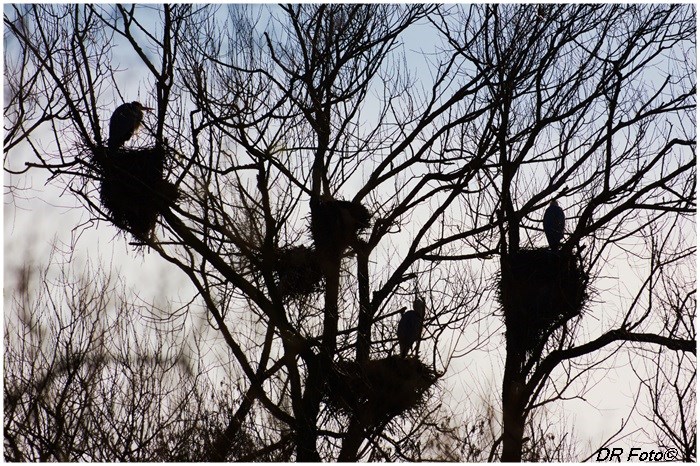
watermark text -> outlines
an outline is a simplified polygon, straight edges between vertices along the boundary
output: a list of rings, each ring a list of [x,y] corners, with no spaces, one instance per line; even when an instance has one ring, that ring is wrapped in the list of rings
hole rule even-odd
[[[602,462],[606,461],[629,462],[659,462],[672,461],[676,460],[678,453],[677,449],[671,448],[646,449],[635,447],[626,449],[613,447],[614,448],[601,448],[597,453],[595,457],[595,461]]]

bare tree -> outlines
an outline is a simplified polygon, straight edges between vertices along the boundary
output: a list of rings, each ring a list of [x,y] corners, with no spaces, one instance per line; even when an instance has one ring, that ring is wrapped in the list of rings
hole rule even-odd
[[[421,400],[423,392],[448,365],[450,348],[437,346],[437,337],[451,326],[460,326],[478,307],[483,291],[471,284],[456,295],[435,294],[427,298],[431,309],[424,323],[433,347],[431,366],[384,357],[396,343],[393,337],[401,295],[426,294],[446,277],[458,287],[468,281],[455,262],[444,268],[422,261],[461,237],[436,243],[461,187],[471,179],[471,164],[445,170],[439,147],[457,125],[448,116],[473,91],[470,84],[454,90],[443,84],[455,70],[447,59],[431,94],[414,105],[409,75],[401,60],[399,36],[435,9],[431,7],[289,6],[262,13],[271,26],[260,35],[245,7],[230,8],[231,31],[208,9],[168,6],[161,11],[164,29],[153,35],[144,25],[142,9],[134,7],[32,7],[23,16],[33,27],[22,29],[19,10],[5,22],[36,65],[47,67],[46,80],[58,88],[81,151],[65,152],[62,128],[54,129],[62,159],[57,163],[37,150],[38,164],[53,171],[100,218],[117,220],[94,199],[99,188],[105,197],[99,155],[105,138],[100,129],[98,89],[105,85],[96,70],[108,69],[114,82],[120,77],[109,48],[99,48],[101,41],[130,45],[147,79],[155,84],[156,123],[145,121],[151,138],[168,153],[180,199],[159,212],[163,231],[157,237],[133,231],[139,245],[150,247],[186,273],[199,292],[214,326],[220,330],[248,385],[215,452],[214,460],[228,457],[234,437],[256,403],[294,434],[297,460],[328,458],[356,459],[362,442],[377,437],[398,412],[389,407],[385,413],[333,410],[327,399],[329,376],[346,377],[351,366],[364,371],[377,358],[385,364],[409,364],[427,381],[404,410]],[[323,280],[323,300],[311,293],[295,299],[287,270],[278,266],[294,248],[312,255]],[[446,194],[394,264],[370,269],[370,256],[377,250],[394,255],[396,230],[411,214]],[[63,57],[62,38],[77,42],[80,55]],[[300,241],[310,231],[302,217],[310,206],[313,249]],[[278,438],[262,449],[260,454],[285,445],[288,434],[281,430]],[[376,110],[372,93],[383,92],[387,100]],[[372,225],[366,237],[357,237],[353,232]],[[370,127],[363,124],[367,111],[375,113]],[[348,188],[365,178],[353,196]],[[349,246],[357,260],[352,271]],[[387,183],[399,194],[386,194]],[[353,198],[344,202],[341,191]],[[318,437],[325,439],[319,452]]]
[[[564,273],[574,260],[582,262],[575,281],[581,292],[611,261],[613,250],[626,252],[621,244],[628,239],[644,240],[649,224],[660,230],[666,221],[685,231],[695,208],[695,131],[687,116],[695,107],[695,82],[684,62],[692,52],[695,25],[692,9],[664,7],[558,5],[554,6],[494,6],[473,7],[453,15],[443,14],[438,25],[453,48],[475,69],[489,73],[486,97],[493,100],[497,107],[492,117],[481,126],[491,133],[497,161],[489,178],[498,200],[493,211],[500,219],[500,251],[507,348],[503,388],[503,461],[519,461],[522,457],[523,430],[529,411],[543,403],[551,372],[561,364],[599,350],[617,341],[656,343],[677,351],[695,352],[694,335],[677,335],[662,328],[649,332],[638,332],[655,321],[651,307],[636,313],[637,300],[599,337],[587,342],[579,342],[580,310],[567,315],[562,308],[555,309],[559,316],[552,327],[540,327],[544,333],[533,338],[523,334],[522,320],[507,303],[516,288],[533,280],[516,276],[524,268],[534,272],[544,261],[556,266],[558,259],[549,261],[549,251],[525,254],[524,248],[532,248],[530,232],[538,230],[540,208],[551,198],[565,201],[570,233],[558,257],[567,257]],[[685,249],[667,248],[669,263],[694,255],[693,245]],[[650,70],[662,62],[669,72],[658,75]],[[539,291],[530,289],[524,296],[535,302]],[[652,250],[650,280],[657,269]],[[555,392],[560,393],[572,382],[566,381]],[[547,307],[528,302],[544,313]],[[528,242],[522,242],[522,231],[528,232]],[[633,247],[629,254],[645,253]],[[571,299],[576,287],[566,292]]]
[[[17,289],[11,290],[12,304],[5,312],[4,442],[6,459],[12,461],[197,461],[206,459],[210,446],[222,429],[223,417],[216,402],[228,407],[236,393],[235,386],[217,393],[204,367],[195,360],[202,355],[188,347],[202,342],[202,334],[186,335],[187,327],[178,322],[190,315],[190,309],[162,310],[138,304],[138,298],[127,294],[121,285],[99,268],[86,267],[81,273],[61,266],[59,275],[49,279],[50,262],[42,272],[28,266],[18,271]],[[254,450],[255,440],[238,438],[236,443],[244,451]],[[178,320],[159,321],[152,318],[164,312],[179,316]],[[143,320],[163,323],[147,328],[143,324]]]
[[[422,459],[439,426],[433,395],[456,353],[453,335],[492,318],[498,298],[503,306],[506,345],[502,397],[502,435],[489,437],[488,459],[512,460],[555,458],[548,421],[530,415],[589,375],[615,341],[655,344],[680,353],[695,353],[694,333],[681,334],[661,324],[664,315],[639,300],[641,293],[658,291],[657,272],[695,257],[694,245],[670,240],[674,231],[686,239],[695,207],[695,125],[694,16],[689,6],[491,5],[461,6],[324,4],[269,6],[18,6],[5,9],[5,26],[20,61],[5,61],[11,98],[7,100],[5,169],[13,173],[41,167],[78,199],[94,217],[119,227],[138,249],[152,250],[187,276],[237,369],[228,374],[240,397],[228,402],[223,427],[213,435],[208,460],[291,458],[298,460]],[[627,308],[610,315],[599,337],[589,338],[595,304],[583,312],[596,281],[619,254],[647,258],[648,276]],[[133,143],[112,152],[105,147],[105,124],[112,108],[138,97],[157,109]],[[427,310],[417,357],[397,358],[395,332],[400,312],[417,296],[425,297]],[[554,197],[565,207],[568,228],[561,251],[539,250],[541,209]],[[470,333],[471,349],[502,336],[489,329]],[[420,35],[435,39],[420,51],[406,45],[405,41]],[[265,418],[260,438],[250,439],[249,423]],[[30,161],[15,159],[19,147],[29,149]],[[588,364],[573,370],[571,362],[589,354]],[[573,306],[549,306],[553,294]],[[236,454],[235,442],[248,442],[245,456]],[[567,367],[565,378],[551,376],[558,367]],[[543,274],[522,273],[534,264]],[[466,454],[472,460],[488,449]]]
[[[678,454],[675,459],[691,463],[697,460],[697,428],[695,416],[696,408],[696,388],[697,379],[695,359],[682,352],[671,352],[662,348],[643,355],[649,360],[649,372],[640,370],[637,374],[648,396],[650,408],[645,416],[655,427],[657,445],[675,449]],[[696,295],[694,284],[689,283],[687,270],[693,264],[669,264],[654,277],[663,284],[654,288],[649,295],[657,307],[664,309],[664,328],[670,334],[695,339]]]

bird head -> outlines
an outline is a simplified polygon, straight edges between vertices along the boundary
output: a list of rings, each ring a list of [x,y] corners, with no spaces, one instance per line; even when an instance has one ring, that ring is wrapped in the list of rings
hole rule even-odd
[[[555,199],[550,202],[550,205],[556,206],[558,207],[559,205],[556,199]]]
[[[140,102],[136,101],[135,101],[131,103],[134,107],[143,111],[150,111],[154,110],[154,108],[143,106]]]
[[[421,316],[425,316],[425,312],[426,304],[423,298],[417,295],[414,298],[413,305],[413,309],[415,312]]]

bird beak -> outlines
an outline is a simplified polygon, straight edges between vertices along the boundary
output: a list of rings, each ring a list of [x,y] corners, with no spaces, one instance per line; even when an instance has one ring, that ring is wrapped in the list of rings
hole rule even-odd
[[[146,111],[151,111],[155,110],[154,108],[142,106],[142,109]]]

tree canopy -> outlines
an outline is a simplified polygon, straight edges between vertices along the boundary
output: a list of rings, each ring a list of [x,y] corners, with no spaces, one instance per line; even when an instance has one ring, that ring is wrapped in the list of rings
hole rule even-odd
[[[58,296],[18,286],[5,330],[5,458],[9,460],[347,461],[366,460],[581,460],[628,434],[627,427],[589,449],[566,435],[569,420],[548,418],[572,398],[584,398],[594,384],[625,390],[605,379],[621,356],[630,360],[645,398],[631,409],[654,426],[641,441],[676,447],[679,459],[695,460],[695,307],[696,113],[695,12],[693,5],[400,5],[302,4],[276,5],[26,5],[5,5],[5,169],[11,181],[42,171],[102,227],[117,230],[135,254],[148,251],[185,275],[196,292],[195,301],[179,309],[151,310],[134,305],[109,281],[61,281]],[[459,370],[472,358],[486,358],[502,383],[491,407],[473,401],[474,412],[440,403],[440,391],[456,385],[477,391],[482,374]],[[110,115],[120,105],[135,100],[150,108],[136,134],[118,147],[108,147]],[[400,357],[396,332],[400,317],[419,296],[426,304],[416,351]],[[174,349],[182,339],[184,316],[204,318],[217,337],[197,336],[189,364]],[[553,199],[563,208],[566,225],[560,248],[548,248],[541,218]],[[225,364],[210,356],[225,349]]]

